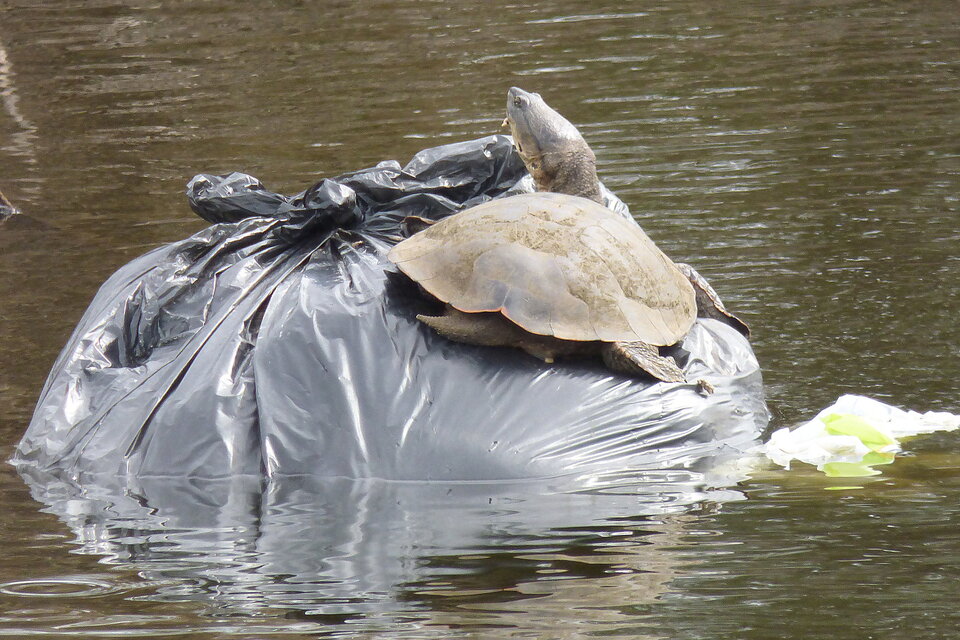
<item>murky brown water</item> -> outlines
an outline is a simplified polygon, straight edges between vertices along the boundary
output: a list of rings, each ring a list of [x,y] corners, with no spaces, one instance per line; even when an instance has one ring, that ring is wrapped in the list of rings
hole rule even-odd
[[[0,453],[6,459],[28,420],[46,372],[98,285],[117,267],[149,248],[201,229],[181,193],[193,173],[241,170],[257,175],[274,191],[296,192],[320,177],[409,156],[421,148],[496,131],[508,85],[535,90],[579,126],[596,151],[602,175],[669,255],[695,264],[752,326],[777,426],[805,418],[844,392],[865,393],[908,408],[960,411],[960,230],[960,10],[954,1],[899,1],[595,3],[340,2],[0,2],[0,188],[28,214],[0,225]],[[506,508],[472,511],[492,524],[459,538],[429,532],[457,522],[392,522],[423,534],[392,542],[391,531],[369,531],[329,543],[323,584],[291,582],[282,551],[296,548],[296,535],[272,545],[247,539],[244,518],[223,530],[158,522],[156,530],[102,530],[76,512],[69,524],[42,512],[12,468],[0,471],[0,529],[5,559],[0,568],[0,635],[22,635],[233,637],[582,637],[596,635],[661,638],[888,637],[907,631],[914,638],[948,638],[960,625],[954,596],[960,572],[960,455],[957,435],[939,435],[911,443],[913,453],[858,489],[826,491],[830,483],[812,473],[769,472],[738,487],[742,501],[704,500],[697,509],[634,514],[571,527],[516,528]],[[392,504],[397,488],[387,488],[357,510]]]

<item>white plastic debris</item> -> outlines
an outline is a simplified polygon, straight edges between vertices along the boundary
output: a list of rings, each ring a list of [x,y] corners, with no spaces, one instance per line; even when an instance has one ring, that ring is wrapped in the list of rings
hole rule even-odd
[[[810,464],[831,476],[862,476],[880,474],[873,466],[891,463],[901,447],[898,439],[938,431],[948,431],[960,428],[960,416],[945,412],[925,412],[905,411],[868,397],[853,395],[843,395],[831,406],[823,410],[812,420],[792,430],[784,428],[774,432],[768,442],[762,447],[766,456],[775,463],[788,469],[793,459]]]

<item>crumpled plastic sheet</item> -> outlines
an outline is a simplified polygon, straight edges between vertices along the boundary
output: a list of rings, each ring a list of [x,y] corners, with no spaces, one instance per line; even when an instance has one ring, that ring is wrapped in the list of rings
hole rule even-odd
[[[693,384],[652,383],[611,373],[598,362],[571,360],[549,366],[519,351],[457,344],[438,336],[414,318],[427,302],[386,260],[385,254],[400,237],[399,224],[408,214],[437,219],[492,198],[532,189],[530,181],[507,136],[495,136],[424,150],[402,168],[396,161],[324,181],[291,198],[270,192],[250,175],[196,176],[186,190],[192,208],[214,225],[184,240],[155,249],[124,266],[102,286],[53,367],[14,460],[22,468],[88,483],[97,476],[139,478],[208,478],[293,476],[445,481],[507,480],[569,476],[585,478],[663,468],[688,468],[702,458],[749,447],[767,423],[760,371],[748,341],[725,323],[699,319],[676,352],[690,381],[708,379],[717,391],[704,397]],[[627,216],[627,208],[607,191],[609,206]]]
[[[939,411],[918,412],[899,408],[866,396],[843,394],[836,402],[820,411],[814,418],[792,429],[787,427],[776,430],[758,450],[775,463],[789,470],[794,459],[823,469],[828,465],[836,463],[860,464],[873,450],[890,454],[889,462],[893,462],[893,454],[902,451],[900,439],[941,431],[954,431],[960,429],[960,415]],[[828,429],[830,419],[844,416],[858,419],[868,430],[859,429],[856,433],[842,430],[838,433],[836,428]]]

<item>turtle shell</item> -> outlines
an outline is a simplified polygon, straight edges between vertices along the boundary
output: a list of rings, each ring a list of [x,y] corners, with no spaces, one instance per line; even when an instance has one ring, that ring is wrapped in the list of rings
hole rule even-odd
[[[396,245],[387,256],[398,268],[436,298],[464,312],[499,312],[528,332],[569,340],[588,341],[641,341],[655,345],[672,345],[685,336],[696,318],[695,290],[685,276],[635,223],[588,199],[563,194],[540,192],[493,200],[448,217]]]

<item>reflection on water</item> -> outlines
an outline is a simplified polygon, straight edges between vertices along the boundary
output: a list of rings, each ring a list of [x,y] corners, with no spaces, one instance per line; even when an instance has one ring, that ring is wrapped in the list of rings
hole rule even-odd
[[[601,174],[668,254],[695,265],[750,324],[779,425],[808,417],[846,391],[862,393],[917,410],[958,410],[960,158],[955,142],[960,104],[957,4],[938,0],[706,3],[577,4],[567,0],[506,5],[454,2],[265,3],[256,10],[226,2],[58,2],[0,2],[0,189],[26,212],[0,227],[0,424],[5,459],[25,426],[44,376],[96,287],[119,265],[159,243],[178,239],[202,227],[183,204],[182,185],[195,172],[249,171],[278,191],[295,192],[316,179],[393,158],[404,161],[421,147],[496,131],[506,86],[541,91],[582,130],[597,152]],[[612,496],[531,492],[458,487],[451,497],[397,486],[317,486],[146,487],[130,492],[76,495],[70,481],[47,486],[42,513],[12,470],[0,474],[5,562],[0,572],[0,628],[7,634],[55,629],[60,635],[198,633],[245,636],[392,635],[399,637],[581,637],[593,634],[667,638],[887,637],[907,627],[915,638],[947,638],[958,625],[952,595],[960,549],[948,527],[958,514],[957,435],[944,434],[907,444],[915,451],[857,489],[826,491],[825,479],[776,473],[726,492],[701,494],[682,477]]]
[[[0,102],[7,117],[9,117],[19,130],[11,133],[8,146],[6,145],[5,152],[11,155],[20,157],[26,165],[33,165],[37,162],[33,146],[37,133],[37,129],[23,113],[19,107],[20,98],[17,91],[15,79],[16,75],[7,50],[2,41],[0,41]]]
[[[580,624],[593,625],[618,622],[617,608],[652,602],[666,591],[678,558],[666,548],[677,544],[692,505],[740,498],[738,491],[705,489],[703,473],[679,470],[650,473],[624,481],[598,479],[594,488],[571,490],[561,480],[489,483],[434,483],[285,477],[262,481],[251,476],[222,481],[141,479],[125,485],[119,480],[76,485],[24,469],[35,498],[43,502],[73,530],[80,552],[101,556],[105,564],[134,568],[153,584],[152,601],[204,600],[218,616],[261,616],[282,611],[322,628],[324,623],[352,623],[367,631],[381,629],[422,633],[424,628],[437,628],[429,637],[445,637],[451,626],[522,627],[531,615],[545,632],[569,606],[581,608]],[[99,596],[121,590],[109,580],[57,577],[0,584],[0,594],[30,598]],[[735,469],[713,466],[712,482]],[[584,608],[584,598],[600,589],[604,596]],[[724,485],[738,478],[727,476]]]

